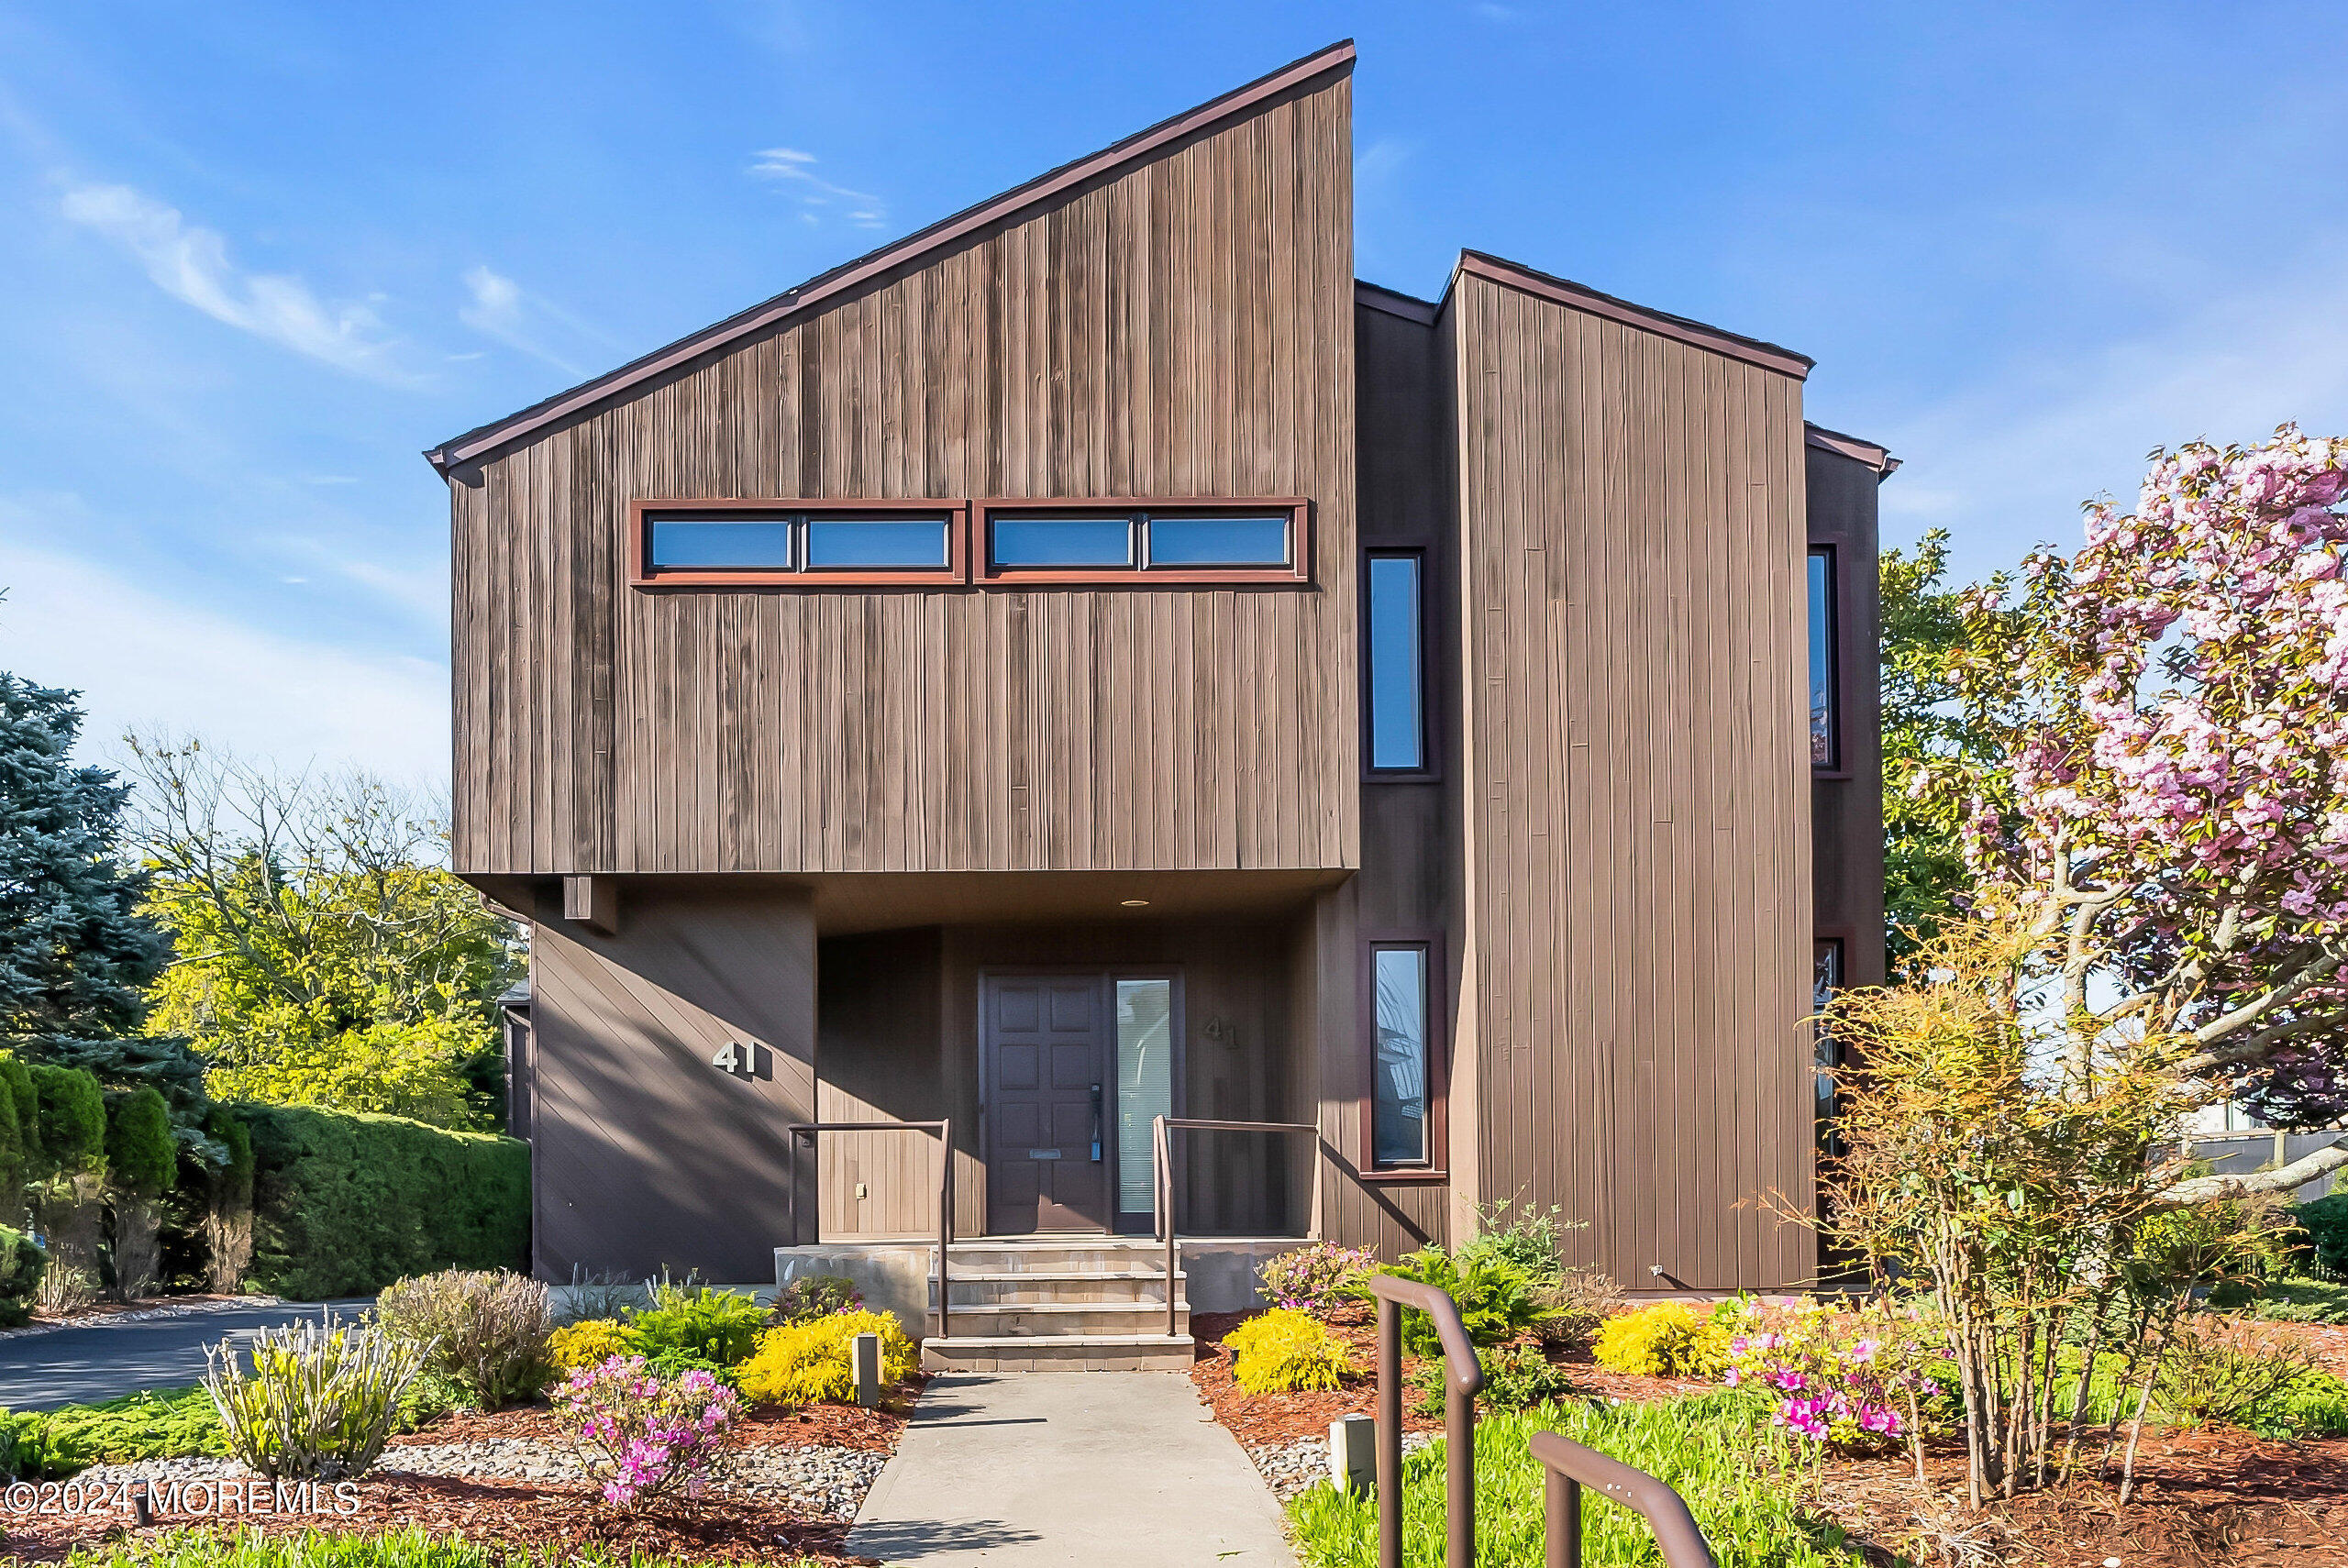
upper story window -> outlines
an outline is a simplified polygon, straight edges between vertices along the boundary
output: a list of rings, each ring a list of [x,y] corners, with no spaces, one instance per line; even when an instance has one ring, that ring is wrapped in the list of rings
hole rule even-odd
[[[1114,584],[1120,582],[1302,582],[1308,575],[1307,504],[1292,500],[1168,502],[992,501],[978,504],[975,554],[980,581]]]
[[[1424,554],[1417,549],[1375,549],[1366,553],[1363,633],[1367,766],[1371,774],[1418,774],[1429,768],[1423,660]]]
[[[1810,701],[1810,752],[1813,767],[1832,770],[1841,767],[1841,721],[1836,655],[1838,638],[1835,558],[1832,547],[1812,547],[1808,558]]]
[[[735,586],[936,585],[963,581],[961,504],[936,502],[679,501],[637,502],[632,530],[633,580],[638,586]]]

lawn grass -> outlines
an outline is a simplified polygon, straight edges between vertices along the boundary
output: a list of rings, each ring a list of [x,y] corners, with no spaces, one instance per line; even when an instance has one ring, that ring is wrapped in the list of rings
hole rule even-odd
[[[521,1551],[413,1529],[370,1535],[317,1531],[286,1534],[187,1530],[106,1547],[78,1549],[68,1559],[68,1568],[689,1568],[681,1562],[637,1553],[624,1556],[591,1547],[540,1552]]]
[[[1543,1560],[1542,1472],[1526,1447],[1532,1431],[1553,1430],[1657,1476],[1682,1493],[1723,1568],[1855,1568],[1865,1561],[1835,1525],[1805,1514],[1796,1504],[1800,1462],[1792,1439],[1770,1423],[1771,1404],[1752,1394],[1722,1391],[1670,1400],[1618,1406],[1582,1404],[1485,1416],[1477,1431],[1478,1562],[1490,1563],[1537,1563]],[[1316,1486],[1290,1503],[1289,1512],[1302,1568],[1371,1568],[1377,1560],[1375,1512],[1372,1501]],[[1406,1457],[1404,1471],[1404,1559],[1413,1568],[1435,1568],[1443,1560],[1445,1468],[1440,1441]],[[1657,1562],[1653,1539],[1642,1518],[1585,1489],[1585,1562],[1591,1568]]]

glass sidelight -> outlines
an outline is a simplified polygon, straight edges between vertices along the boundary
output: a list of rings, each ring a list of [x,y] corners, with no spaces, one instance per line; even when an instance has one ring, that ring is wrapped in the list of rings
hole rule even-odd
[[[1115,980],[1117,1164],[1118,1211],[1126,1214],[1147,1214],[1154,1200],[1153,1118],[1173,1115],[1173,1076],[1172,981],[1167,977]]]

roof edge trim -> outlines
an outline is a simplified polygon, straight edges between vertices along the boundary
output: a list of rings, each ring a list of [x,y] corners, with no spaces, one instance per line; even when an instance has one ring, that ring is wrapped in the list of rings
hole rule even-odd
[[[1805,421],[1805,444],[1858,461],[1876,470],[1879,477],[1887,477],[1899,467],[1901,460],[1891,456],[1884,446],[1831,429]]]
[[[1804,381],[1815,363],[1811,358],[1780,346],[1640,305],[1486,253],[1464,249],[1455,273],[1479,277],[1592,314]]]
[[[1365,280],[1355,279],[1355,299],[1357,305],[1375,310],[1422,325],[1432,326],[1439,319],[1441,307],[1437,304]]]
[[[706,354],[769,327],[1077,185],[1129,163],[1324,75],[1349,72],[1357,55],[1353,40],[1345,39],[1257,79],[847,262],[748,309],[516,413],[471,430],[426,451],[424,455],[442,474]]]

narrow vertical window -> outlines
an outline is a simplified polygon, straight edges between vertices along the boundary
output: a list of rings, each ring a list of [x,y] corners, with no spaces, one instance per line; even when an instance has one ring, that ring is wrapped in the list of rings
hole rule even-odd
[[[1153,1118],[1173,1115],[1173,1079],[1172,981],[1167,978],[1120,979],[1115,982],[1117,1077],[1116,1104],[1118,1209],[1124,1214],[1150,1213],[1155,1204]]]
[[[1834,558],[1831,547],[1812,547],[1808,558],[1811,758],[1814,767],[1832,769],[1840,766],[1840,719],[1835,676],[1836,622]]]
[[[1427,767],[1423,665],[1423,556],[1418,551],[1373,551],[1368,557],[1364,640],[1369,768],[1374,772],[1419,772]]]
[[[1375,1017],[1372,1064],[1372,1164],[1380,1168],[1423,1166],[1432,1164],[1429,1120],[1432,1060],[1429,1037],[1428,952],[1423,945],[1373,947],[1372,954]]]
[[[1815,1121],[1818,1154],[1828,1158],[1842,1152],[1836,1132],[1837,1103],[1836,1076],[1842,1066],[1841,1044],[1820,1020],[1813,1022]],[[1813,1012],[1822,1014],[1843,986],[1844,944],[1840,938],[1819,938],[1814,944]]]

